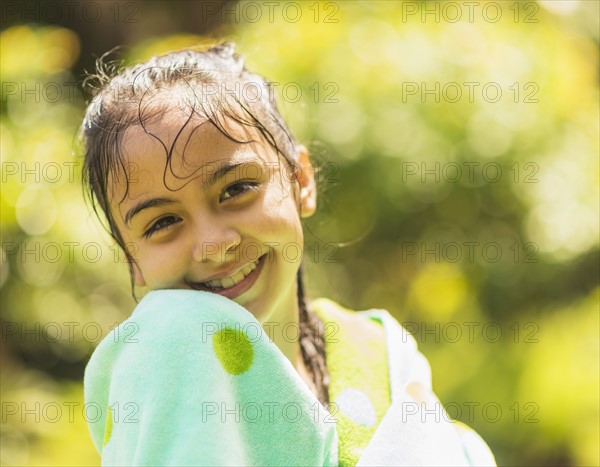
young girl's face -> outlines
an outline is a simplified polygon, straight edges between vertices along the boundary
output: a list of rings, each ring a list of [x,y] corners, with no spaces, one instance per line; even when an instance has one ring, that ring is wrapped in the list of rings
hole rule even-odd
[[[230,298],[246,308],[262,322],[274,317],[284,318],[297,309],[296,276],[300,263],[303,238],[300,217],[311,215],[315,209],[314,181],[305,149],[300,149],[295,171],[300,183],[294,181],[292,170],[267,143],[239,144],[226,137],[212,123],[194,120],[185,125],[187,117],[170,115],[154,123],[129,128],[123,138],[122,150],[125,157],[129,181],[122,177],[110,180],[110,208],[120,233],[133,258],[133,272],[136,285],[145,286],[151,289],[193,289],[213,292]],[[228,131],[237,140],[264,140],[247,129],[229,124]],[[173,147],[170,165],[165,170],[166,150]]]

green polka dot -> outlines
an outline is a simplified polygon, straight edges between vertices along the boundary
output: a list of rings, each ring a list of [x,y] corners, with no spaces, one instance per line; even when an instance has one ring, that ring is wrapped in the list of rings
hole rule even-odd
[[[249,369],[253,361],[254,351],[251,343],[245,333],[239,330],[229,328],[225,328],[213,335],[213,346],[215,353],[223,367],[228,373],[235,375],[241,374]]]
[[[105,429],[103,441],[103,448],[109,442],[112,432],[113,425],[112,414],[110,407],[107,407],[107,416]]]

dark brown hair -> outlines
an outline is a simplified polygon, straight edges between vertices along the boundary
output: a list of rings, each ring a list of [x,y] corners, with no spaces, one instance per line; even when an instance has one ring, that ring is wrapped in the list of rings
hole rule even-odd
[[[109,179],[124,176],[128,182],[128,170],[121,149],[124,131],[133,126],[140,125],[152,136],[144,126],[147,122],[162,115],[174,106],[189,111],[189,118],[184,127],[197,115],[206,119],[228,138],[241,144],[253,143],[268,144],[285,160],[293,175],[297,144],[278,111],[272,86],[264,78],[247,70],[241,57],[235,53],[233,43],[224,43],[204,50],[185,50],[154,57],[144,63],[120,70],[105,64],[104,60],[98,60],[97,73],[85,80],[94,95],[87,108],[82,127],[85,150],[83,169],[84,189],[95,213],[103,212],[109,233],[124,251],[131,265],[132,258],[118,230],[109,206]],[[327,405],[329,401],[328,390],[329,378],[325,362],[324,326],[311,309],[304,290],[303,268],[301,263],[297,276],[301,352],[305,365],[312,374],[320,402]],[[226,128],[231,120],[250,130],[247,134],[258,134],[263,141],[241,140]],[[174,144],[169,149],[161,142],[166,151],[165,172],[169,168]]]

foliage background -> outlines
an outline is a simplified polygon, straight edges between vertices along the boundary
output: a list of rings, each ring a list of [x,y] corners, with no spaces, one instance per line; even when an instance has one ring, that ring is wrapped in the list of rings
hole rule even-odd
[[[2,81],[1,123],[2,191],[1,338],[1,465],[99,465],[80,408],[84,365],[101,336],[130,313],[134,305],[123,257],[108,240],[82,199],[79,177],[81,159],[76,135],[84,110],[84,97],[79,89],[84,69],[92,70],[94,59],[116,45],[123,45],[119,56],[129,64],[152,54],[224,38],[234,40],[249,66],[279,84],[280,105],[296,136],[310,148],[321,168],[320,213],[307,221],[307,258],[311,296],[327,296],[353,309],[387,308],[414,333],[433,370],[435,391],[450,413],[472,426],[490,443],[500,465],[599,465],[598,170],[598,1],[500,2],[502,17],[494,22],[482,12],[489,2],[477,2],[472,19],[464,2],[457,2],[463,18],[453,23],[455,13],[445,2],[298,2],[302,17],[296,21],[290,2],[276,2],[273,16],[264,2],[69,2],[76,5],[70,17],[65,3],[58,17],[43,9],[46,2],[9,2],[10,10],[3,7],[0,64]],[[455,102],[450,87],[436,102],[435,94],[407,94],[409,82],[422,90],[459,82],[464,96]],[[477,169],[472,181],[464,164],[490,164],[503,170],[500,177]],[[484,83],[496,83],[504,92],[497,103],[483,97]],[[103,15],[93,22],[82,14],[87,4],[94,3]],[[463,175],[457,178],[443,164],[458,163]],[[479,83],[471,103],[464,82]],[[502,257],[482,248],[493,242],[501,247]],[[461,248],[462,258],[446,247],[454,241]],[[439,174],[423,176],[421,163]],[[481,245],[468,257],[468,242]],[[440,9],[440,18],[422,11]],[[67,416],[69,403],[76,408],[73,417]],[[535,102],[524,102],[533,88]]]

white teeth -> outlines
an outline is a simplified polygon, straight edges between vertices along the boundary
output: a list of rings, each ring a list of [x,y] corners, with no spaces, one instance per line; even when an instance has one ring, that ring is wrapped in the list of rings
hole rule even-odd
[[[256,268],[258,264],[258,259],[254,262],[246,266],[235,274],[229,277],[221,279],[217,279],[206,282],[204,284],[212,288],[229,288],[237,284],[243,280],[247,276]]]

